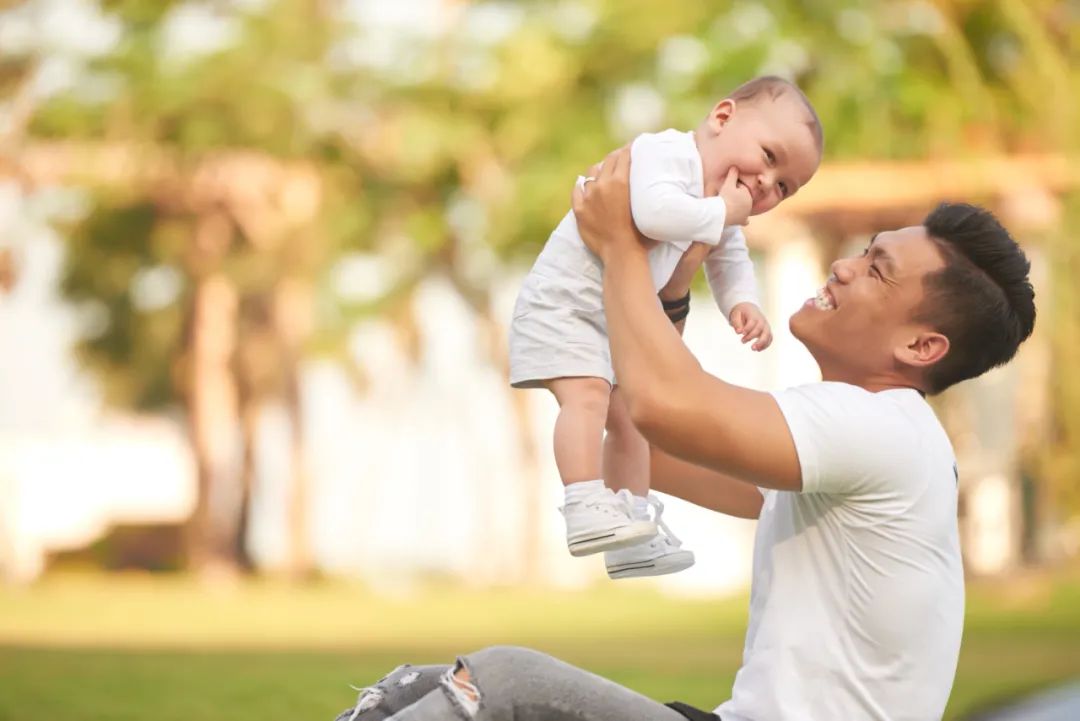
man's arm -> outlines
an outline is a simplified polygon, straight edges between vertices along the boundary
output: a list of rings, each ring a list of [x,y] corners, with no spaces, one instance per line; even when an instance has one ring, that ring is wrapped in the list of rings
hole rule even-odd
[[[698,506],[736,517],[752,519],[758,518],[763,502],[762,492],[754,485],[721,473],[676,458],[653,445],[650,454],[650,488],[681,498]]]
[[[655,489],[717,512],[743,518],[758,518],[764,499],[757,487],[733,477],[678,459],[655,446],[650,447],[650,486]],[[667,283],[658,293],[662,301],[688,300],[692,282],[706,255],[716,250],[701,243],[694,243],[683,255]],[[681,337],[685,326],[685,317],[672,324]]]
[[[574,209],[582,238],[604,262],[604,300],[614,368],[632,419],[649,442],[668,454],[762,487],[801,491],[801,473],[793,439],[778,405],[770,395],[729,384],[703,371],[655,300],[645,244],[632,223],[629,205],[629,152],[624,150],[608,155],[596,181],[574,191]]]

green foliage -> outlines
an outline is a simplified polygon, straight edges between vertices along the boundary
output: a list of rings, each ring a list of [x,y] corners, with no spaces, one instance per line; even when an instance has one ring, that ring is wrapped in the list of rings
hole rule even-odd
[[[940,158],[1035,150],[1075,155],[1080,141],[1080,30],[1075,3],[1064,0],[920,1],[842,0],[705,3],[686,0],[546,0],[447,4],[445,33],[414,29],[394,33],[348,24],[335,3],[295,0],[250,4],[206,3],[237,29],[232,42],[209,54],[177,59],[163,52],[162,29],[171,14],[191,4],[145,0],[111,0],[101,4],[123,22],[123,36],[114,51],[90,66],[90,77],[107,78],[117,89],[107,101],[86,99],[76,89],[50,100],[36,116],[31,130],[40,137],[145,142],[164,149],[187,169],[220,149],[251,149],[274,157],[312,162],[324,184],[325,203],[302,264],[289,254],[266,256],[238,238],[221,265],[251,298],[260,298],[284,273],[300,273],[320,289],[315,346],[338,351],[355,319],[392,310],[424,274],[453,265],[469,253],[492,253],[503,261],[491,273],[531,260],[565,211],[574,176],[640,130],[694,126],[712,104],[738,84],[764,71],[790,75],[806,90],[824,122],[828,159]],[[197,268],[187,260],[193,220],[137,187],[114,197],[100,197],[93,215],[74,233],[67,286],[73,300],[97,299],[108,310],[110,325],[83,348],[117,402],[149,407],[167,401],[187,300],[182,294],[173,308],[148,314],[134,309],[124,288],[140,267],[175,266],[189,284]],[[379,298],[343,299],[323,280],[343,253],[366,252],[385,259],[395,276]],[[1061,241],[1047,247],[1052,268],[1071,267],[1073,216]],[[465,200],[480,212],[468,224],[455,224],[450,211]],[[26,58],[8,58],[0,68],[0,85],[26,68]],[[1074,337],[1076,319],[1056,313],[1053,336]],[[389,53],[381,63],[349,60],[373,47]],[[1079,451],[1070,439],[1060,452],[1077,469]],[[1058,368],[1053,383],[1069,384],[1068,369]],[[482,290],[491,278],[471,280]]]
[[[160,308],[141,310],[133,303],[131,290],[137,274],[147,268],[179,263],[181,250],[171,236],[172,226],[159,224],[159,212],[151,203],[135,201],[122,204],[102,203],[73,231],[83,242],[70,244],[67,255],[63,289],[69,300],[95,312],[93,323],[99,327],[85,340],[80,349],[85,362],[98,371],[108,400],[119,405],[147,409],[163,406],[172,398],[171,373],[173,360],[180,348],[185,298],[182,288],[175,302]]]

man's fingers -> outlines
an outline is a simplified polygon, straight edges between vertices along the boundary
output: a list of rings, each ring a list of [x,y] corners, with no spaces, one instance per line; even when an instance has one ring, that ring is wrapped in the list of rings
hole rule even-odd
[[[609,153],[604,159],[602,171],[596,176],[599,178],[606,178],[614,175],[617,169],[618,159],[618,150]]]
[[[609,153],[604,162],[605,170],[605,177],[615,176],[624,170],[624,166],[628,163],[630,156],[629,146],[624,146]]]
[[[571,205],[576,217],[580,215],[583,209],[586,190],[586,183],[576,183],[572,191]]]

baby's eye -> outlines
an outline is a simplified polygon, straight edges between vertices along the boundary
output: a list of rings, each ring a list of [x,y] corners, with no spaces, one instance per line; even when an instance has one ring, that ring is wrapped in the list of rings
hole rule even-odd
[[[764,151],[767,161],[771,166],[775,161],[775,156],[772,151],[765,147]]]
[[[788,196],[789,192],[788,186],[785,182],[781,181],[778,185],[781,192],[782,198],[786,198]]]

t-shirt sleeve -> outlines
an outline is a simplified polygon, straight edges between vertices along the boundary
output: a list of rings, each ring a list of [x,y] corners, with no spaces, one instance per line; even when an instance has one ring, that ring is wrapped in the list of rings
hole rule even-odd
[[[850,384],[823,382],[796,387],[773,393],[790,430],[801,468],[803,493],[852,494],[882,491],[894,484],[911,460],[913,431],[906,417],[886,398]]]
[[[701,198],[691,194],[691,181],[694,175],[692,165],[701,163],[692,144],[687,151],[686,143],[662,133],[639,136],[631,145],[632,161],[630,171],[631,208],[634,220],[641,233],[652,239],[667,242],[681,242],[698,241],[713,245],[719,243],[725,226],[726,206],[721,196]]]
[[[760,306],[758,290],[753,266],[747,246],[745,236],[737,225],[725,229],[722,235],[721,243],[710,249],[704,261],[706,277],[714,298],[725,317],[729,319],[734,306],[744,302],[749,302]]]

